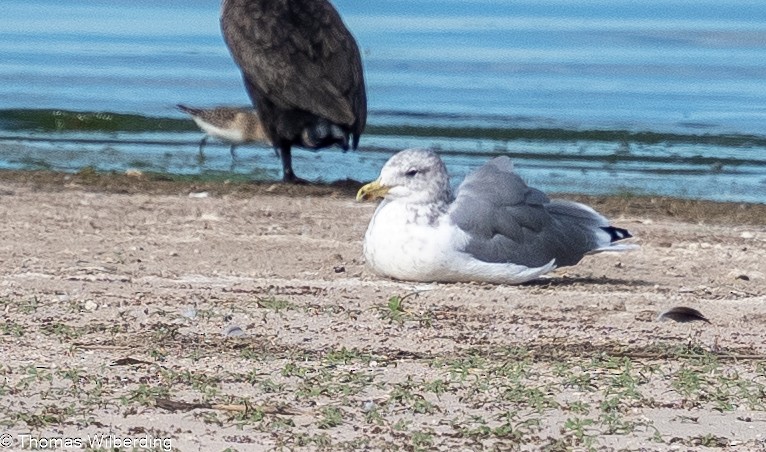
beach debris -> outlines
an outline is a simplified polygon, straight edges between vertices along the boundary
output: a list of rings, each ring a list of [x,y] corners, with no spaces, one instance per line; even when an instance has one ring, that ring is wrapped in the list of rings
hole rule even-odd
[[[207,198],[209,197],[209,193],[207,192],[190,192],[188,196],[190,198]]]
[[[241,327],[234,325],[228,327],[224,333],[225,337],[240,337],[245,335],[245,332]]]
[[[710,324],[711,322],[699,311],[693,308],[682,306],[676,306],[662,313],[657,317],[659,321],[669,319],[677,322],[684,323],[700,321]]]
[[[197,311],[195,307],[190,306],[183,309],[182,314],[183,318],[184,317],[191,320],[195,319],[197,315]]]
[[[134,358],[130,357],[125,357],[116,360],[111,363],[111,366],[119,366],[136,365],[143,364],[150,365],[154,365],[155,363]]]
[[[251,406],[247,403],[241,404],[222,404],[200,403],[192,403],[173,400],[165,398],[157,398],[155,402],[157,407],[173,412],[178,411],[190,411],[196,409],[210,409],[234,412],[241,412],[245,413],[251,411],[258,411],[265,414],[284,415],[297,415],[302,414],[302,412],[287,406],[271,405]]]
[[[374,400],[367,400],[362,403],[362,411],[366,413],[370,412],[377,408],[377,406]]]

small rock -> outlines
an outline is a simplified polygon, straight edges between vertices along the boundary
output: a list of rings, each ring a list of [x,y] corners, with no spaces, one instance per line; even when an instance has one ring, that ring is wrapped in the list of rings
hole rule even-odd
[[[126,176],[135,178],[139,178],[143,177],[143,172],[139,170],[135,169],[127,169],[125,173]]]
[[[334,266],[333,269],[335,273],[344,273],[346,270],[344,266]]]
[[[193,307],[188,307],[182,311],[182,316],[189,319],[195,319],[197,314],[197,310]]]
[[[96,310],[97,308],[98,310],[98,305],[95,301],[91,300],[87,300],[84,304],[84,309],[91,312]]]
[[[190,198],[205,198],[209,197],[209,193],[207,192],[190,192],[188,196]]]
[[[371,400],[368,400],[363,402],[362,406],[362,410],[365,412],[369,412],[375,409],[377,407],[376,406],[375,402]]]
[[[225,332],[224,335],[228,337],[240,337],[245,335],[245,333],[243,329],[238,326],[232,326],[228,327]]]

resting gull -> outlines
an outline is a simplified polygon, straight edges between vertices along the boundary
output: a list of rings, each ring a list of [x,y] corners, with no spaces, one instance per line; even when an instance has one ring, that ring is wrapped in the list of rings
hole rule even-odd
[[[383,198],[371,220],[364,238],[364,254],[368,263],[378,274],[395,279],[426,282],[464,282],[471,281],[510,284],[522,283],[536,278],[558,267],[576,265],[586,254],[634,249],[636,245],[615,243],[632,236],[627,230],[611,226],[605,217],[586,205],[564,200],[551,200],[542,192],[529,186],[515,173],[510,159],[506,156],[497,157],[467,176],[453,198],[445,165],[435,152],[419,149],[409,149],[398,153],[389,159],[382,169],[378,179],[362,187],[357,194],[357,200]]]

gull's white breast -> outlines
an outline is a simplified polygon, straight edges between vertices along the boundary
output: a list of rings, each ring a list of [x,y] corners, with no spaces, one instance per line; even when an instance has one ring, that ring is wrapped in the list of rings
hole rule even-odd
[[[434,225],[409,222],[407,217],[412,215],[403,203],[391,202],[381,205],[376,211],[365,234],[364,253],[368,264],[379,274],[397,279],[419,281],[433,281],[444,280],[452,261],[457,258],[459,253],[456,248],[463,248],[466,243],[460,243],[459,237],[455,237],[454,230],[445,216],[440,217]]]

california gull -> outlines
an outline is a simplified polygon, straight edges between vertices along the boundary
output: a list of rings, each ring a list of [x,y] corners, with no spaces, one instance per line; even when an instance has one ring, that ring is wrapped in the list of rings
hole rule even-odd
[[[378,274],[400,280],[427,282],[459,282],[471,281],[510,284],[522,283],[536,278],[558,267],[575,265],[587,254],[634,249],[636,245],[615,243],[632,236],[627,230],[611,226],[605,217],[586,205],[565,200],[551,200],[542,192],[529,186],[515,173],[510,159],[506,156],[497,157],[467,176],[453,198],[445,165],[435,152],[419,149],[409,149],[398,153],[389,159],[382,169],[379,178],[359,189],[357,200],[383,198],[370,222],[364,238],[364,254],[367,262]]]

